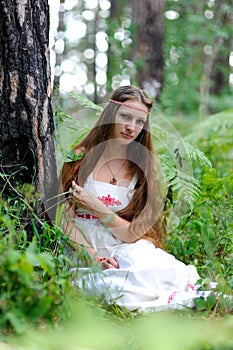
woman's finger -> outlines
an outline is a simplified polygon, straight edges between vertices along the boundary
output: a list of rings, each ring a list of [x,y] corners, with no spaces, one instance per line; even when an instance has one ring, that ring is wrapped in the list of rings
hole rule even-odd
[[[106,260],[110,263],[110,264],[116,268],[119,268],[119,264],[117,260],[116,261],[115,257],[112,257]]]
[[[100,258],[100,260],[102,267],[103,270],[111,268],[119,268],[119,264],[115,258],[113,257],[107,259],[105,258]]]
[[[77,185],[75,181],[72,181],[72,188],[76,195],[77,193],[79,195],[81,192],[81,187]]]

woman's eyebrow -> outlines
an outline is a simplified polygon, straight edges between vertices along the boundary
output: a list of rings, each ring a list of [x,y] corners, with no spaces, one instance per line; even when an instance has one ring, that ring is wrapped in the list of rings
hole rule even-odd
[[[130,111],[126,110],[122,110],[121,109],[120,114],[124,113],[122,114],[127,114],[131,116],[133,116],[133,115]]]
[[[124,109],[120,111],[120,114],[124,113],[125,114],[130,115],[128,116],[134,117],[134,114],[132,112],[125,109]],[[134,118],[142,120],[146,121],[148,119],[144,116],[138,116]]]

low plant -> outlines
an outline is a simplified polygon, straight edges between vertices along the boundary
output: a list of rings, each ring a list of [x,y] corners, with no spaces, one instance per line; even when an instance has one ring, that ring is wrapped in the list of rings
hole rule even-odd
[[[62,253],[62,245],[58,246],[61,236],[59,229],[44,223],[42,228],[42,232],[39,239],[37,239],[35,223],[31,226],[35,228],[35,234],[33,240],[29,243],[25,229],[19,219],[20,211],[16,203],[15,207],[9,205],[2,199],[0,205],[0,304],[0,328],[2,332],[2,336],[14,333],[24,333],[27,325],[30,324],[40,327],[46,324],[55,324],[60,322],[60,320],[68,319],[69,309],[69,301],[73,292],[68,277],[68,271],[69,265],[67,260]],[[23,203],[22,204],[23,211],[25,209]]]

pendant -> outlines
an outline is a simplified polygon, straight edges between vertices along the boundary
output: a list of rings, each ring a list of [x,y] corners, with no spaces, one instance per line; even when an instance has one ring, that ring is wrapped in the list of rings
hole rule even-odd
[[[115,185],[117,184],[117,180],[114,176],[111,180],[110,178],[110,184]]]

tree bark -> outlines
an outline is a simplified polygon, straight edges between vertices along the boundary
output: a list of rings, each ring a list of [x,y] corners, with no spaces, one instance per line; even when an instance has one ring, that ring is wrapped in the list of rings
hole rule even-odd
[[[29,183],[35,186],[35,191],[41,193],[44,203],[54,194],[57,178],[57,170],[55,154],[55,139],[53,117],[50,96],[49,34],[49,10],[47,0],[0,0],[0,11],[1,15],[0,24],[0,149],[0,170],[3,175],[0,184],[1,190],[5,195],[9,195],[9,189],[25,183]],[[38,204],[38,208],[42,210],[42,205]]]
[[[132,11],[134,20],[137,25],[134,47],[134,62],[137,62],[138,67],[137,71],[138,73],[136,77],[138,85],[140,86],[153,97],[158,99],[163,85],[163,70],[164,66],[163,51],[164,27],[164,0],[142,0],[144,1],[132,0]]]

